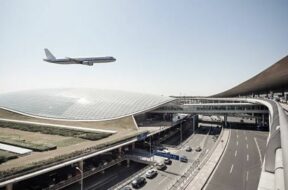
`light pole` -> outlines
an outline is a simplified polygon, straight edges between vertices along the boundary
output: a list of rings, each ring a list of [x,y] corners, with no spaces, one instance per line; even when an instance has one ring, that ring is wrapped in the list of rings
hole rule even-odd
[[[83,171],[78,167],[76,167],[76,170],[80,171],[81,175],[81,190],[83,190]]]

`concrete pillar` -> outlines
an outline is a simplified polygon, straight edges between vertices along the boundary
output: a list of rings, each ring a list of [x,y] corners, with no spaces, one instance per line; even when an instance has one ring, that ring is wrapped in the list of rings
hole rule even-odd
[[[225,114],[224,117],[224,125],[227,126],[227,114]]]
[[[131,160],[127,159],[127,167],[130,167],[130,161]]]
[[[83,175],[84,169],[83,171],[84,166],[83,168],[84,163],[83,160],[79,161],[78,164],[80,166],[78,166],[81,171],[81,181],[80,179],[79,183],[81,186],[82,187],[83,185]],[[81,189],[82,189],[82,188],[81,188]]]
[[[9,183],[8,185],[7,183],[5,190],[13,190],[13,183]]]
[[[193,126],[193,131],[195,131],[197,126],[198,126],[198,115],[194,115],[193,117],[193,121],[192,128]]]
[[[79,164],[78,162],[80,170],[83,171],[83,164],[84,166],[83,161],[82,159],[80,162],[79,160]]]
[[[121,157],[122,153],[122,147],[119,147],[118,150],[118,155],[119,153],[118,157]]]
[[[181,120],[180,127],[180,145],[182,142],[182,136],[183,138],[182,131],[182,122]]]
[[[272,99],[274,96],[274,92],[272,91],[270,93]]]

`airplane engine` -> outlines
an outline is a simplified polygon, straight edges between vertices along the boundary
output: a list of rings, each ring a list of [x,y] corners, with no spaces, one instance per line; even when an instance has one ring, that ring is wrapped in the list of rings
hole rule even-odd
[[[84,61],[83,63],[84,65],[93,66],[93,62],[88,61]]]

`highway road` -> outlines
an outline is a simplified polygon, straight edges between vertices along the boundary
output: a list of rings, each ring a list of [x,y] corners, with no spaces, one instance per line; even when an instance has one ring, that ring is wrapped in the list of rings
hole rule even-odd
[[[132,162],[131,160],[130,164],[130,168],[124,165],[116,165],[106,170],[105,173],[98,173],[85,179],[84,180],[84,184],[83,189],[88,190],[98,190],[107,189],[115,185],[119,182],[145,167],[145,165],[138,163]],[[74,183],[74,184],[68,187],[64,188],[66,190],[79,190],[80,188],[80,183]]]
[[[197,146],[201,146],[204,151],[211,149],[211,148],[215,142],[209,134],[210,130],[210,126],[208,127],[201,127],[204,129],[197,133],[192,135],[191,139],[187,140],[184,145],[181,149],[169,148],[168,149],[172,154],[183,155],[187,156],[188,160],[188,163],[184,163],[177,160],[172,160],[172,165],[167,165],[167,169],[163,171],[158,171],[158,175],[152,179],[146,179],[147,183],[141,189],[145,190],[158,189],[165,189],[169,187],[176,182],[177,179],[181,177],[184,173],[192,164],[199,156],[202,152],[196,152],[195,149]],[[121,181],[125,182],[125,178],[127,178],[133,174],[138,173],[136,172],[145,166],[143,165],[131,162],[129,169],[125,166],[119,166],[117,165],[113,167],[108,169],[104,174],[99,173],[88,178],[84,180],[84,189],[88,190],[97,189],[107,189],[111,187]],[[80,187],[79,183],[76,183],[64,189],[70,190],[79,189]],[[186,152],[185,150],[186,146],[191,146],[194,150],[191,152]],[[154,160],[161,161],[165,158],[154,156]],[[126,184],[131,187],[130,180]],[[147,156],[149,156],[149,152],[147,152]]]
[[[260,176],[264,153],[265,153],[265,149],[268,132],[252,130],[235,129],[237,128],[231,130],[231,135],[225,152],[220,162],[205,189],[208,190],[253,190],[257,189],[258,184]]]
[[[147,179],[147,183],[141,189],[145,190],[158,189],[166,189],[174,184],[178,178],[180,178],[184,173],[192,164],[199,156],[202,152],[196,152],[195,149],[197,146],[201,146],[203,148],[203,152],[210,148],[210,150],[213,144],[214,144],[214,140],[213,140],[211,135],[208,135],[209,131],[210,131],[210,127],[202,127],[205,129],[200,133],[202,134],[193,134],[193,136],[180,150],[174,149],[169,149],[170,152],[174,154],[181,155],[185,155],[188,159],[188,163],[184,163],[176,160],[172,160],[172,164],[171,165],[167,165],[167,169],[163,171],[158,171],[158,175],[155,178],[151,179]],[[192,147],[194,151],[190,152],[186,152],[184,147],[188,146],[188,145]],[[163,158],[156,156],[155,155],[155,160],[163,160]],[[132,186],[130,185],[126,185],[130,187]]]

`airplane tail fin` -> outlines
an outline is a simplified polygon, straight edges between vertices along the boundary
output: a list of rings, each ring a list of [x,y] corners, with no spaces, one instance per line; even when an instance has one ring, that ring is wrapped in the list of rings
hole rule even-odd
[[[46,55],[47,59],[51,60],[55,60],[56,58],[49,50],[45,48],[44,50]]]

